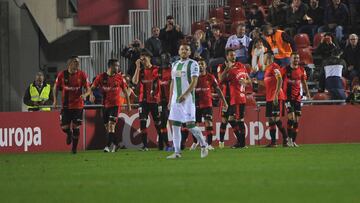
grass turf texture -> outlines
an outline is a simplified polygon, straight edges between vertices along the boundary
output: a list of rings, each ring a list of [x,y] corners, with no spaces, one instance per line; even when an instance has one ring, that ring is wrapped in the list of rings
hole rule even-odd
[[[245,150],[227,149],[212,151],[206,159],[200,159],[200,151],[183,151],[183,158],[178,160],[166,160],[165,157],[170,153],[153,150],[149,152],[141,152],[133,150],[122,150],[116,153],[104,153],[100,151],[79,152],[76,156],[68,153],[24,154],[0,154],[0,194],[1,202],[145,202],[295,202],[360,202],[360,144],[337,144],[335,145],[304,145],[299,148],[284,148],[268,149],[257,147],[251,147]]]

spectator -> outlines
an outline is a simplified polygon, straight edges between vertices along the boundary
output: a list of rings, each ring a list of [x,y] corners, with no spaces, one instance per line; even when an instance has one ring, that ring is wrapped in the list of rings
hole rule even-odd
[[[320,27],[318,31],[319,32],[330,32],[335,33],[336,39],[340,42],[342,41],[344,34],[344,27],[348,25],[349,21],[349,12],[347,6],[343,3],[341,3],[341,0],[332,0],[332,1],[329,5],[325,10],[324,17],[324,21],[325,25]]]
[[[256,27],[260,27],[261,26],[265,23],[264,18],[264,13],[260,10],[259,6],[255,3],[253,3],[250,7],[249,12],[246,17],[247,21],[247,27],[251,30],[252,30]]]
[[[285,26],[286,22],[286,14],[287,4],[283,2],[280,0],[273,0],[269,8],[268,12],[267,21],[273,25],[273,26],[278,28],[282,28]]]
[[[52,110],[49,108],[44,108],[39,106],[44,105],[52,105],[53,101],[52,90],[51,86],[45,82],[44,75],[42,72],[38,72],[35,77],[35,81],[29,85],[30,86],[26,89],[23,101],[28,107],[28,111],[48,111]]]
[[[323,63],[320,80],[319,82],[320,92],[324,91],[324,89],[326,89],[330,92],[331,96],[331,99],[338,100],[336,99],[344,100],[346,99],[345,90],[342,79],[343,73],[346,69],[346,62],[342,59],[339,57],[342,55],[342,51],[340,49],[336,49],[332,51],[331,56],[324,60]]]
[[[128,76],[129,74],[132,78],[135,72],[136,65],[135,64],[136,60],[140,58],[140,53],[143,46],[140,40],[136,39],[129,45],[129,46],[124,48],[121,53],[121,57],[122,56],[128,59],[129,59],[129,66],[127,72]]]
[[[287,8],[286,13],[286,23],[287,25],[285,31],[287,31],[290,35],[292,37],[294,36],[297,30],[301,25],[305,24],[305,20],[309,18],[308,17],[306,14],[308,9],[308,6],[305,4],[300,1],[302,0],[293,0],[290,6]]]
[[[332,37],[331,33],[326,33],[322,39],[319,45],[316,49],[314,53],[314,54],[318,55],[323,59],[325,59],[330,56],[332,51],[338,48],[338,45],[336,44],[336,40],[332,38]]]
[[[160,66],[161,64],[161,59],[162,47],[161,42],[159,38],[160,30],[158,27],[153,27],[152,30],[152,37],[149,38],[145,43],[145,48],[153,55],[151,63],[157,66]]]
[[[305,33],[309,35],[310,39],[313,39],[318,27],[323,25],[324,15],[324,9],[321,7],[319,7],[319,0],[310,0],[310,4],[309,8],[307,12],[307,19],[305,20],[305,24],[298,29],[298,33]]]
[[[258,80],[263,80],[264,78],[265,65],[264,64],[264,55],[267,50],[268,49],[264,47],[262,40],[258,39],[256,40],[254,40],[254,47],[252,53],[252,60],[251,64],[252,70],[252,74],[250,75],[252,78],[256,78]]]
[[[296,51],[296,46],[294,40],[287,34],[283,31],[278,29],[274,29],[271,25],[265,25],[263,29],[263,32],[265,36],[266,40],[270,46],[273,54],[274,54],[275,60],[276,63],[281,66],[285,66],[289,64],[290,62],[290,56],[293,51]]]
[[[350,19],[352,31],[355,32],[358,27],[358,18],[360,15],[360,0],[348,0],[349,9],[350,15]]]
[[[159,37],[161,41],[163,50],[165,52],[170,53],[171,57],[171,62],[172,62],[179,58],[178,53],[179,41],[184,38],[184,34],[180,31],[180,27],[179,25],[175,25],[173,16],[169,15],[168,17],[167,15],[167,20],[166,24],[164,28],[160,30],[160,35]]]
[[[193,37],[190,45],[191,51],[191,58],[204,58],[207,63],[209,59],[209,52],[207,48],[207,43],[205,39],[205,33],[201,30],[196,30]]]
[[[246,29],[246,28],[245,24],[239,24],[236,29],[236,34],[230,36],[226,44],[225,49],[228,50],[235,50],[236,56],[236,61],[240,62],[244,64],[248,62],[248,57],[249,59],[248,52],[248,48],[251,41],[251,38],[245,35]]]
[[[355,77],[360,76],[360,45],[358,42],[358,36],[355,34],[350,34],[349,36],[348,43],[344,50],[344,54],[343,58],[344,58],[346,62],[348,67],[346,75],[349,80],[352,81]]]
[[[267,50],[271,50],[271,48],[270,46],[262,34],[260,28],[254,28],[254,29],[250,34],[250,36],[252,40],[249,45],[248,54],[250,56],[250,60],[248,61],[252,61],[252,55],[254,46],[254,42],[258,40],[261,40],[263,45]]]
[[[225,62],[225,48],[227,41],[227,39],[223,36],[221,32],[220,27],[217,26],[213,26],[212,31],[214,37],[210,40],[210,53],[209,66],[211,69],[211,71],[210,72],[215,75],[216,75],[217,71],[217,66]]]

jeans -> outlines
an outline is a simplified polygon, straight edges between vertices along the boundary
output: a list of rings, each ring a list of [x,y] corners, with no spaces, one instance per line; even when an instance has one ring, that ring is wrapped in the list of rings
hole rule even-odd
[[[318,32],[322,33],[323,32],[331,32],[335,33],[336,38],[338,42],[341,42],[342,38],[343,40],[344,35],[343,30],[344,30],[342,26],[339,25],[334,28],[336,29],[331,29],[327,26],[326,25],[322,26],[318,28]]]
[[[338,100],[345,100],[346,98],[346,96],[343,84],[341,78],[336,76],[334,76],[326,78],[325,82],[325,86],[327,90],[331,93],[331,99]]]

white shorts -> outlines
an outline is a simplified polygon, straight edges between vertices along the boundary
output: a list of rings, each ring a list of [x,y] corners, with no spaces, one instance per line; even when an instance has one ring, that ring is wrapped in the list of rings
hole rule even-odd
[[[180,103],[172,103],[170,107],[169,120],[173,121],[177,121],[183,123],[191,122],[195,122],[196,117],[195,114],[195,105],[194,103],[186,102],[187,101]]]

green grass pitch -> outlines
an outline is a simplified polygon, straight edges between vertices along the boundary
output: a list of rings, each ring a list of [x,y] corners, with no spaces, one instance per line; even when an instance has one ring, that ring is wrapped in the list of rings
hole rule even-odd
[[[299,148],[284,148],[268,149],[257,147],[251,147],[245,150],[227,149],[211,151],[206,159],[200,159],[200,151],[183,151],[183,159],[173,160],[164,159],[170,153],[155,151],[143,152],[132,150],[121,150],[116,153],[104,153],[100,151],[79,152],[76,156],[69,153],[19,154],[0,154],[0,201],[4,203],[13,202],[153,202],[161,203],[174,202],[184,203],[189,202],[220,202],[224,203],[233,202],[318,202],[355,202],[360,202],[360,144],[334,144],[332,145],[304,145]]]

